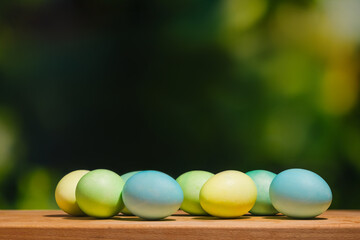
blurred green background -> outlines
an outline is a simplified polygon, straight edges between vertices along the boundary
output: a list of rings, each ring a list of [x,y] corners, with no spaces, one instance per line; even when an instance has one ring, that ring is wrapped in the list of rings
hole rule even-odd
[[[32,209],[55,208],[54,191],[57,182],[65,174],[76,169],[108,168],[122,174],[132,170],[153,169],[163,171],[175,177],[188,170],[201,169],[216,173],[228,169],[240,170],[267,169],[276,173],[294,167],[309,169],[321,175],[331,186],[334,197],[332,208],[360,208],[360,121],[359,91],[360,69],[360,1],[356,0],[166,0],[79,0],[73,1],[51,0],[2,0],[0,7],[0,208]]]

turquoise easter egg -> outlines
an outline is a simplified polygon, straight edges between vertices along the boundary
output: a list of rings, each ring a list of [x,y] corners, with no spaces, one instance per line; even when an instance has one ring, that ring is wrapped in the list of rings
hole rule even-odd
[[[317,174],[311,171],[303,169],[289,169],[280,173],[275,177],[270,186],[270,198],[275,209],[287,216],[294,218],[312,218],[321,214],[327,210],[331,204],[332,200],[332,193],[330,188],[326,181]]]
[[[254,170],[246,173],[251,179],[255,182],[257,190],[257,196],[255,204],[250,211],[253,215],[274,215],[279,212],[273,207],[273,206],[270,199],[269,191],[270,185],[273,180],[276,176],[276,174],[269,171],[263,170]]]
[[[123,194],[123,199],[125,204],[131,213],[144,219],[155,220],[164,218],[176,212],[180,207],[183,200],[183,193],[181,187],[173,178],[166,174],[158,171],[146,170],[148,171],[142,171],[129,178],[124,187]]]

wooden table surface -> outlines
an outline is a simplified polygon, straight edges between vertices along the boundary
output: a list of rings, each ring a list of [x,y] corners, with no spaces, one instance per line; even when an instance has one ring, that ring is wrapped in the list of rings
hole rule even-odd
[[[59,210],[0,210],[0,239],[12,240],[17,239],[34,239],[41,240],[46,239],[57,240],[80,239],[84,240],[97,239],[209,239],[325,239],[353,239],[360,240],[360,210],[329,210],[315,219],[307,220],[299,220],[291,219],[281,215],[264,217],[247,215],[236,219],[219,219],[212,217],[190,216],[184,213],[180,212],[161,221],[147,221],[136,217],[119,215],[111,219],[96,219],[88,217],[72,217]]]

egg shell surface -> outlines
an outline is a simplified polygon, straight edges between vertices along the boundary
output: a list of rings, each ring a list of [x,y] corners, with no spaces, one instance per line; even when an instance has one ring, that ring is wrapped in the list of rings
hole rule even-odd
[[[75,193],[76,187],[79,181],[83,176],[89,172],[88,170],[77,170],[69,173],[62,178],[58,183],[55,192],[55,198],[56,202],[60,209],[69,214],[75,216],[81,216],[86,214],[79,208],[79,207],[77,203]]]
[[[121,177],[125,184],[126,184],[127,180],[134,175],[139,172],[141,171],[131,171],[133,172],[129,172],[125,174],[121,175]],[[125,215],[133,215],[128,209],[126,206],[120,211]]]
[[[257,188],[257,198],[255,204],[251,210],[249,211],[254,215],[274,215],[278,213],[278,212],[273,206],[270,198],[269,191],[271,183],[276,176],[276,174],[269,171],[263,170],[254,170],[246,173],[249,177],[250,176],[255,183]]]
[[[184,200],[180,208],[184,211],[192,215],[208,215],[203,209],[200,204],[200,191],[202,187],[208,179],[215,175],[207,171],[195,170],[194,171],[190,171],[183,174],[179,176],[176,180],[180,185],[183,191],[184,195]]]
[[[311,171],[303,169],[289,169],[280,173],[275,177],[270,186],[270,196],[273,206],[280,212],[292,218],[312,218],[321,214],[327,210],[331,204],[332,200],[332,193],[330,188],[326,181],[317,174]]]
[[[208,213],[214,216],[222,218],[235,218],[245,214],[254,206],[257,195],[257,190],[254,181],[247,175],[239,171],[231,170],[227,170],[219,173],[210,178],[203,186],[200,192],[200,203],[203,209]]]
[[[103,169],[98,169],[89,172],[82,177],[78,183],[76,189],[76,198],[80,209],[88,215],[93,217],[100,218],[108,218],[118,214],[124,206],[121,196],[124,184],[124,183],[120,176],[114,172],[109,170]]]
[[[146,171],[142,171],[130,177],[124,187],[123,196],[124,202],[128,209],[134,214],[144,219],[155,220],[164,218],[176,212],[180,207],[183,200],[183,193],[181,187],[173,178],[166,174],[159,171],[148,170]]]

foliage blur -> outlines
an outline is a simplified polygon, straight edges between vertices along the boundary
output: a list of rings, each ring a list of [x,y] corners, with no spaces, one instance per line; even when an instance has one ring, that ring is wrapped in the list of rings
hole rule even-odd
[[[76,0],[72,1],[52,0],[2,0],[0,7],[0,208],[38,209],[55,208],[54,191],[57,181],[68,172],[77,169],[109,168],[121,174],[132,170],[153,169],[163,171],[175,177],[188,170],[201,169],[215,173],[227,169],[247,170],[264,169],[276,172],[295,167],[309,169],[321,175],[331,186],[334,197],[332,208],[360,208],[360,108],[359,104],[360,54],[360,0],[172,0]]]

